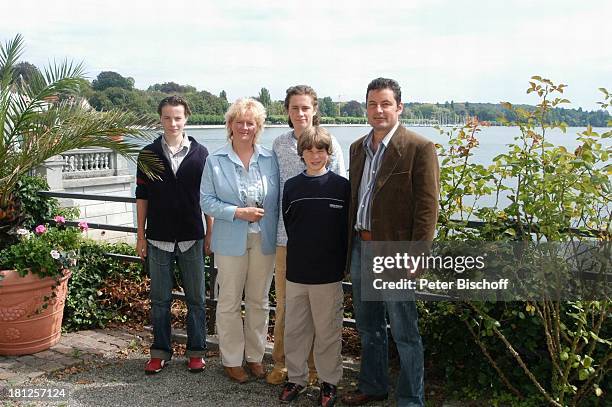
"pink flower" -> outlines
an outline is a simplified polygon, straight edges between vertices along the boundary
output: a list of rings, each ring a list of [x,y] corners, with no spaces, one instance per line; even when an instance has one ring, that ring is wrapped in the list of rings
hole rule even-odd
[[[54,217],[54,221],[58,224],[64,224],[65,222],[65,218],[62,216],[58,215]]]
[[[40,235],[46,232],[47,230],[47,228],[43,225],[38,225],[35,229],[35,233]]]
[[[78,224],[79,227],[81,231],[87,231],[89,228],[88,223],[84,221],[80,221]]]

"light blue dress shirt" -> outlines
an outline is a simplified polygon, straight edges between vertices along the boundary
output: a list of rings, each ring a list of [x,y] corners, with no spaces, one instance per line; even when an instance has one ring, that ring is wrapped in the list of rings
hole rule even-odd
[[[279,204],[279,172],[276,158],[272,151],[264,147],[257,145],[249,166],[249,173],[257,167],[258,171],[246,176],[247,185],[251,177],[262,186],[245,190],[240,185],[242,179],[240,172],[244,167],[236,155],[230,143],[208,156],[202,177],[200,191],[200,202],[203,212],[214,217],[214,224],[212,236],[211,250],[217,254],[231,256],[240,256],[246,253],[247,233],[253,230],[253,225],[247,221],[235,218],[236,209],[240,207],[256,206],[256,201],[262,201],[264,216],[256,225],[261,233],[262,253],[266,255],[275,254],[276,244],[276,232],[278,220]],[[256,196],[263,194],[263,199]]]

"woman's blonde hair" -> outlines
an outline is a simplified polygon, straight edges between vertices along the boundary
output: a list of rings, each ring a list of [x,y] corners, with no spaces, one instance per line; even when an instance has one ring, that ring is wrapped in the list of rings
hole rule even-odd
[[[237,100],[230,106],[225,114],[225,124],[228,140],[231,140],[232,134],[231,126],[233,122],[240,117],[245,115],[248,113],[252,113],[257,127],[256,133],[254,139],[254,144],[258,142],[259,137],[263,130],[266,117],[266,111],[263,105],[258,101],[252,98],[242,98]]]

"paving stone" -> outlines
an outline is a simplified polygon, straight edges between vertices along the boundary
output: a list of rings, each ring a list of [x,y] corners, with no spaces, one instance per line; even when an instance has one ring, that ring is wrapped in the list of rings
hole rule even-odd
[[[115,338],[115,339],[110,345],[114,346],[120,349],[126,348],[130,346],[130,342],[120,339]]]
[[[76,342],[78,344],[85,344],[91,346],[93,346],[100,342],[99,341],[93,337],[84,336],[80,336]]]
[[[108,342],[112,342],[114,338],[111,336],[110,335],[98,332],[94,332],[94,334],[89,337],[91,337],[99,341]]]
[[[50,373],[64,368],[65,367],[61,364],[53,361],[49,361],[51,362],[47,362],[43,367],[43,370],[48,373]]]
[[[85,331],[80,331],[77,333],[78,335],[87,336],[92,336],[96,334],[96,332],[92,330],[83,330]]]
[[[4,369],[0,369],[0,380],[8,380],[17,376],[18,376],[18,374],[14,372],[5,370]]]
[[[20,356],[16,358],[16,361],[21,362],[19,363],[26,364],[35,363],[38,359],[33,356],[29,355],[24,355],[26,356]]]
[[[119,331],[109,331],[108,334],[114,337],[124,339],[122,340],[130,341],[134,339],[135,339],[135,335],[130,334],[125,332]]]
[[[79,350],[81,351],[80,354],[74,355],[82,359],[82,355],[88,354],[97,357],[103,356],[104,352],[104,351],[99,348],[89,347],[80,347]]]
[[[96,346],[100,349],[104,351],[111,352],[115,352],[119,349],[117,347],[109,344],[100,343]]]
[[[58,353],[50,350],[46,350],[46,351],[36,353],[32,356],[39,358],[40,359],[52,359],[57,357]]]
[[[22,365],[23,364],[14,359],[8,359],[5,361],[0,362],[0,369],[6,369],[11,370],[18,367]]]
[[[63,355],[69,355],[73,353],[74,352],[74,348],[70,346],[66,346],[65,344],[58,344],[51,348],[52,349],[57,352]]]
[[[26,376],[31,379],[36,379],[34,378],[40,377],[46,375],[46,372],[44,371],[33,371],[35,372],[28,373]]]
[[[84,363],[88,363],[101,360],[99,359],[101,358],[97,355],[89,354],[85,354],[79,357]]]
[[[7,380],[9,384],[10,387],[13,387],[20,386],[30,381],[30,378],[25,375],[18,375],[16,376],[11,378]]]
[[[80,364],[83,362],[81,359],[72,357],[65,356],[63,357],[54,361],[61,364],[65,367],[69,367]]]

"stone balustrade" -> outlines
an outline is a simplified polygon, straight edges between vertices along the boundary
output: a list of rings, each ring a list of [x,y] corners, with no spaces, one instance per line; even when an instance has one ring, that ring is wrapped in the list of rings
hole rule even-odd
[[[134,196],[135,177],[133,167],[129,168],[127,159],[106,148],[87,148],[85,149],[71,150],[46,160],[44,165],[36,169],[35,173],[46,178],[51,191],[101,195],[120,196],[130,197]],[[61,207],[77,207],[80,211],[80,220],[96,223],[108,224],[120,226],[135,226],[135,209],[133,204],[127,203],[59,198]],[[132,233],[96,230],[90,230],[87,237],[107,241],[120,241],[135,242],[135,237]]]
[[[62,168],[62,175],[64,179],[79,178],[103,177],[115,175],[113,166],[114,162],[113,155],[115,154],[112,150],[103,148],[71,150],[61,155],[64,164]]]

